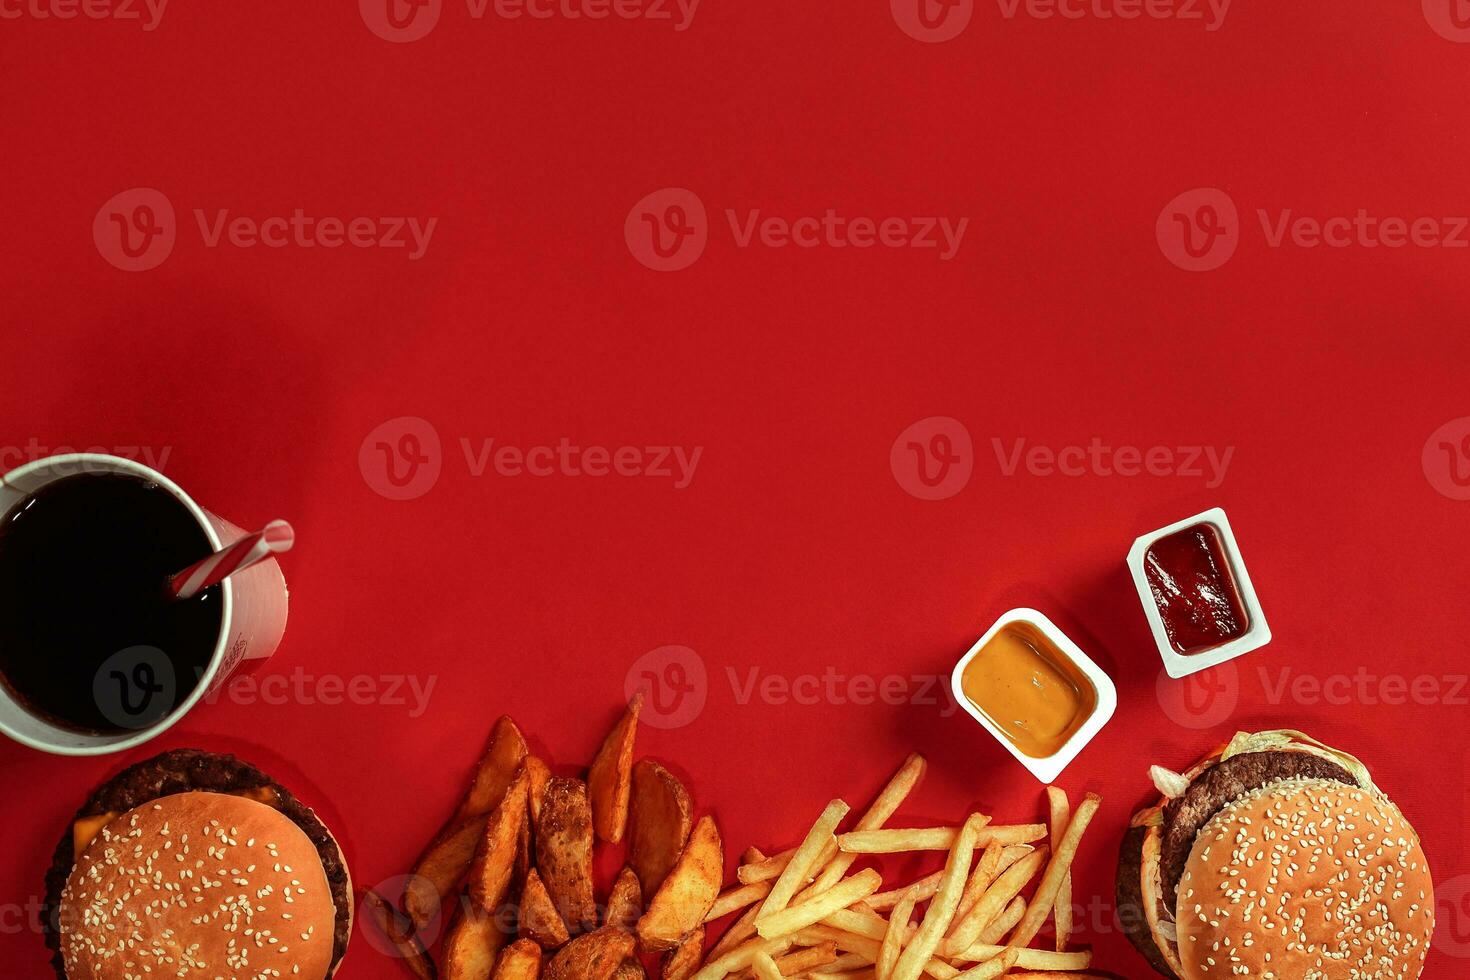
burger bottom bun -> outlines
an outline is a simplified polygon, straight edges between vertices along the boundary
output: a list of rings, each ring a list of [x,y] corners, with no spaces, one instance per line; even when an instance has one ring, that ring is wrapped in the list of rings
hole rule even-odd
[[[1129,830],[1121,843],[1115,887],[1115,906],[1121,926],[1129,941],[1159,974],[1172,980],[1179,980],[1178,975],[1172,970],[1156,942],[1148,921],[1142,893],[1143,847],[1149,828],[1137,827]]]
[[[1428,865],[1416,833],[1392,802],[1378,793],[1333,781],[1292,779],[1255,790],[1219,812],[1200,833],[1178,887],[1178,943],[1186,980],[1215,980],[1245,976],[1260,978],[1338,980],[1372,977],[1416,978],[1421,975],[1434,925],[1434,896]]]

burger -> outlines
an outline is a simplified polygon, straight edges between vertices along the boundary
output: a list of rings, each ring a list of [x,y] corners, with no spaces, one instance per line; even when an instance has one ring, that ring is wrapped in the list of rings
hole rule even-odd
[[[1128,938],[1161,975],[1179,980],[1255,977],[1265,980],[1356,980],[1420,977],[1433,933],[1435,906],[1429,868],[1417,834],[1392,802],[1376,788],[1362,762],[1293,730],[1242,734],[1182,774],[1155,766],[1151,774],[1162,799],[1136,815],[1122,845],[1116,887],[1117,907]]]
[[[341,850],[323,823],[284,786],[232,756],[178,749],[133,766],[95,791],[76,815],[59,842],[46,881],[45,930],[58,980],[128,980],[164,976],[181,980],[270,977],[325,980],[335,973],[347,948],[353,920],[352,883]]]

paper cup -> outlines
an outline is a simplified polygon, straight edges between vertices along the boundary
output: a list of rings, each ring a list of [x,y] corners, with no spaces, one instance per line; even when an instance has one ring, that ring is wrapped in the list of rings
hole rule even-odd
[[[29,747],[59,755],[90,756],[125,751],[147,742],[172,727],[201,700],[220,689],[242,661],[269,659],[280,643],[287,621],[288,591],[278,562],[269,559],[234,575],[223,583],[220,627],[206,670],[186,697],[160,718],[150,718],[134,730],[96,735],[62,727],[29,711],[4,685],[0,685],[0,732]],[[115,474],[135,476],[155,483],[174,497],[193,517],[215,551],[246,535],[242,529],[204,509],[170,479],[148,466],[123,458],[90,452],[51,456],[23,465],[0,478],[0,514],[8,513],[17,503],[53,482],[78,474]],[[160,659],[159,650],[135,648],[114,655],[125,685],[118,693],[116,724],[133,730],[126,718],[134,713],[126,702],[128,669],[147,665],[151,684],[158,670],[172,671],[167,662],[149,662]],[[179,678],[163,677],[157,683],[174,686],[170,702],[182,686]]]

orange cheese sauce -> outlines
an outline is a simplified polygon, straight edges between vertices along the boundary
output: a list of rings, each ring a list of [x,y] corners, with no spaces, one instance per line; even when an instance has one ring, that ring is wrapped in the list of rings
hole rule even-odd
[[[1097,709],[1098,698],[1095,687],[1075,663],[1029,623],[1013,623],[1000,630],[967,665],[962,675],[962,688],[966,697],[1024,754],[1033,758],[1047,758],[1057,753]]]

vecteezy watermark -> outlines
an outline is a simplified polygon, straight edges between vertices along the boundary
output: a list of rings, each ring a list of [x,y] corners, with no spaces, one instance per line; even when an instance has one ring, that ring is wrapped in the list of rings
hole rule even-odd
[[[506,21],[638,21],[670,25],[677,32],[687,31],[692,23],[702,0],[465,0],[466,13],[471,20],[478,21],[491,17]],[[427,37],[441,22],[445,5],[444,0],[359,0],[359,11],[366,26],[377,36],[392,43],[409,43]]]
[[[1211,729],[1223,724],[1232,716],[1239,702],[1240,684],[1238,669],[1234,663],[1228,662],[1214,668],[1179,679],[1172,678],[1161,668],[1156,681],[1156,698],[1166,717],[1182,728],[1193,730]]]
[[[622,477],[666,481],[676,490],[686,489],[693,481],[704,450],[703,446],[652,445],[584,446],[563,435],[557,442],[525,446],[501,443],[493,437],[461,437],[458,442],[469,477],[591,478]],[[358,449],[359,470],[370,489],[392,500],[408,500],[423,496],[438,482],[445,460],[437,430],[423,418],[406,416],[386,421],[369,432]]]
[[[1434,949],[1451,957],[1470,960],[1470,875],[1460,875],[1445,881],[1435,882],[1435,932],[1433,942]]]
[[[1443,38],[1458,43],[1470,43],[1470,7],[1465,0],[1422,0],[1422,7],[1425,19],[1433,30]]]
[[[1156,222],[1156,240],[1166,258],[1181,269],[1194,272],[1207,272],[1221,267],[1233,257],[1240,239],[1240,225],[1234,201],[1224,192],[1214,188],[1198,188],[1179,195],[1167,204],[1160,213]]]
[[[1433,432],[1423,447],[1421,460],[1424,474],[1431,487],[1447,498],[1459,501],[1470,500],[1470,416],[1455,419],[1445,423]]]
[[[41,896],[32,895],[23,902],[11,902],[0,904],[0,935],[42,934],[44,918],[47,913],[46,899]]]
[[[122,22],[137,22],[145,32],[155,31],[160,24],[168,4],[168,0],[0,0],[0,20],[72,20],[82,18],[96,21],[107,20]]]
[[[1040,21],[1060,20],[1123,21],[1152,20],[1202,25],[1207,32],[1214,32],[1223,27],[1233,0],[996,0],[999,15],[1007,22],[1023,18]],[[890,10],[897,25],[913,39],[927,43],[942,43],[958,37],[971,23],[975,10],[975,0],[890,0]]]
[[[673,729],[686,726],[698,718],[706,705],[709,692],[708,673],[703,660],[694,650],[682,645],[669,645],[652,650],[638,658],[630,667],[625,678],[624,693],[628,700],[641,693],[645,698],[641,721],[656,728]]]
[[[204,704],[226,703],[241,706],[342,706],[407,708],[410,719],[424,716],[438,682],[438,675],[380,674],[313,674],[298,666],[290,674],[253,675],[237,674],[212,687],[199,698]],[[169,716],[204,682],[204,670],[199,670],[186,685],[176,670],[173,661],[158,647],[140,645],[117,652],[100,666],[93,679],[94,702],[105,719],[124,730],[139,731],[153,727]]]
[[[817,673],[784,674],[756,666],[742,667],[726,666],[718,676],[728,687],[732,702],[738,706],[809,707],[824,705],[868,707],[873,705],[938,707],[942,717],[952,717],[960,708],[953,698],[948,676],[919,673],[868,674],[846,672],[832,665]],[[689,647],[676,645],[657,648],[637,658],[626,673],[624,692],[629,699],[640,693],[645,697],[641,720],[657,728],[672,729],[688,726],[701,715],[711,695],[711,675],[702,657]]]
[[[974,12],[974,0],[890,0],[890,8],[894,20],[905,33],[916,40],[926,43],[942,43],[958,37],[970,25]]]
[[[1019,16],[1040,20],[1062,19],[1067,20],[1128,21],[1145,19],[1163,21],[1167,20],[1201,24],[1206,32],[1214,32],[1223,27],[1233,0],[996,0],[1005,20],[1015,20]]]
[[[958,420],[943,416],[934,416],[917,421],[903,430],[891,446],[889,459],[890,470],[899,486],[909,494],[921,500],[932,501],[947,499],[962,491],[972,477],[975,459],[972,440],[968,429]]]
[[[915,674],[886,674],[846,673],[830,665],[822,672],[790,675],[768,672],[760,667],[754,666],[741,670],[726,666],[725,674],[736,704],[743,706],[756,702],[766,705],[807,707],[825,705],[865,707],[875,705],[940,707],[940,717],[950,718],[960,709],[951,691],[949,675]]]
[[[1273,670],[1263,666],[1257,668],[1259,680],[1267,702],[1273,706],[1289,703],[1297,706],[1370,707],[1388,706],[1445,707],[1470,708],[1470,674],[1417,674],[1379,673],[1362,666],[1350,673],[1340,672],[1325,674],[1298,671],[1288,666]]]
[[[762,209],[724,209],[724,218],[736,248],[866,250],[874,248],[933,251],[941,261],[951,261],[959,251],[969,225],[968,217],[926,216],[894,216],[878,217],[850,214],[830,206],[817,214],[790,216],[765,214]],[[704,252],[711,230],[706,208],[697,195],[685,188],[665,188],[643,197],[630,211],[624,223],[624,239],[635,260],[657,271],[676,271],[690,267]]]
[[[49,448],[34,437],[30,437],[24,445],[0,446],[0,473],[24,464],[48,457],[81,453],[96,455],[109,455],[140,462],[155,470],[163,471],[172,452],[172,446],[155,447],[142,445],[75,447],[64,445]],[[109,471],[105,465],[84,459],[68,463],[51,464],[60,476]]]
[[[422,219],[413,216],[347,217],[311,215],[303,208],[293,208],[289,213],[263,216],[239,215],[226,208],[194,208],[192,214],[201,244],[206,248],[337,249],[347,247],[359,249],[405,250],[408,261],[417,261],[425,256],[439,221],[437,217]],[[93,223],[93,239],[100,254],[112,265],[127,272],[143,272],[159,267],[173,252],[179,235],[179,224],[172,204],[165,194],[153,188],[134,188],[115,195],[98,210]]]
[[[1011,477],[1023,470],[1031,476],[1043,477],[1058,475],[1066,477],[1094,476],[1131,478],[1141,476],[1205,479],[1205,488],[1216,489],[1222,484],[1235,451],[1233,446],[1221,447],[1196,445],[1174,446],[1112,446],[1094,436],[1088,443],[1055,447],[1030,443],[1024,438],[1013,439],[1008,447],[1000,438],[992,438],[991,443],[1001,475]]]
[[[1364,207],[1347,214],[1320,216],[1298,214],[1293,208],[1255,209],[1255,215],[1263,241],[1268,248],[1329,249],[1470,249],[1470,215],[1409,216],[1377,215]],[[1181,194],[1163,208],[1155,225],[1159,248],[1172,263],[1187,271],[1206,272],[1220,268],[1234,255],[1243,231],[1236,204],[1228,194],[1216,188],[1199,188]]]

